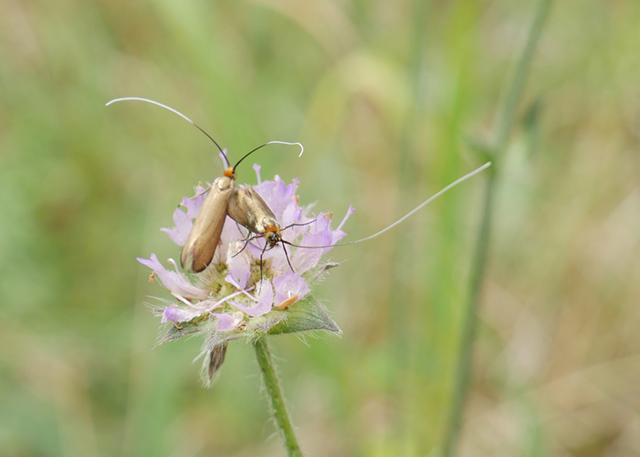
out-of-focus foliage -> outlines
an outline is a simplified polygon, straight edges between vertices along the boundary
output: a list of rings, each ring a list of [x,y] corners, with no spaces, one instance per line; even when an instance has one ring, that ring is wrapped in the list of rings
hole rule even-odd
[[[195,340],[154,347],[158,323],[143,303],[163,293],[134,258],[151,254],[177,258],[179,249],[157,228],[170,225],[174,206],[200,181],[211,180],[221,172],[211,143],[188,123],[153,106],[133,103],[103,107],[111,98],[134,95],[156,99],[190,115],[236,157],[267,140],[302,141],[308,152],[299,160],[294,150],[278,146],[255,155],[264,176],[299,177],[301,202],[315,202],[317,211],[333,211],[337,220],[351,203],[358,209],[345,228],[352,240],[381,229],[457,177],[480,165],[468,144],[484,140],[492,124],[494,111],[533,9],[532,2],[329,1],[315,0],[101,2],[72,0],[54,2],[6,0],[0,6],[0,298],[0,454],[10,456],[278,456],[284,453],[270,423],[251,346],[232,345],[218,382],[208,391],[199,385],[197,365],[190,364],[201,343]],[[473,381],[459,451],[466,456],[558,455],[625,456],[640,453],[640,337],[640,84],[640,2],[565,0],[554,5],[537,51],[503,171],[491,248],[491,261],[482,299]],[[334,250],[333,260],[343,262],[316,291],[344,331],[343,338],[277,336],[271,341],[280,359],[280,373],[304,451],[313,456],[423,456],[441,446],[448,417],[463,302],[466,295],[483,176],[461,186],[394,231],[370,242]],[[239,181],[256,183],[250,164],[242,164]]]

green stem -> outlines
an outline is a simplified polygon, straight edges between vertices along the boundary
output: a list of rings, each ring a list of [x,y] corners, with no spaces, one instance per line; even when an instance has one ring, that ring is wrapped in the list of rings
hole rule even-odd
[[[497,115],[492,148],[494,165],[490,170],[484,198],[482,215],[470,280],[470,288],[465,308],[461,343],[457,369],[456,383],[454,389],[450,421],[443,451],[443,457],[454,457],[461,428],[466,396],[471,376],[471,365],[473,354],[473,344],[476,332],[478,304],[489,256],[489,251],[492,217],[501,162],[506,152],[507,142],[513,126],[517,108],[520,102],[534,52],[544,23],[550,8],[551,0],[539,0],[537,11],[517,63],[505,90]]]
[[[488,179],[484,199],[483,211],[479,233],[475,250],[474,263],[471,275],[469,297],[466,304],[462,334],[462,338],[458,360],[456,378],[454,389],[450,420],[443,453],[443,457],[450,457],[455,455],[455,449],[461,430],[461,425],[467,391],[471,376],[471,364],[473,356],[473,343],[476,331],[478,300],[486,268],[490,238],[496,176],[495,169],[489,169],[490,175]]]
[[[511,76],[507,83],[507,87],[504,92],[502,102],[497,114],[497,124],[494,133],[494,145],[497,154],[504,154],[504,150],[516,116],[516,111],[522,97],[524,87],[536,47],[544,24],[551,6],[551,0],[539,0],[538,7],[533,22],[529,30],[524,46]]]
[[[296,438],[290,418],[288,413],[286,407],[273,362],[270,350],[265,337],[263,337],[254,342],[258,363],[262,372],[263,378],[267,393],[269,397],[273,415],[275,419],[276,425],[282,436],[289,457],[302,457],[302,453]]]

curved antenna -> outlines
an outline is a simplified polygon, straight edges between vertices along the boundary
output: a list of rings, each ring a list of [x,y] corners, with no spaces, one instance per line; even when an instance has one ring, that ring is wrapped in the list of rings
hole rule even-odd
[[[302,144],[298,142],[271,141],[268,142],[263,144],[255,148],[245,155],[234,165],[233,169],[234,173],[239,164],[253,153],[262,148],[268,145],[273,144],[296,145],[297,145],[302,149],[298,157],[299,157],[304,153],[304,148]]]
[[[282,240],[282,242],[295,247],[304,248],[327,248],[337,246],[344,246],[358,243],[372,239],[386,232],[399,224],[414,214],[428,204],[452,188],[482,171],[492,165],[491,161],[486,163],[486,164],[456,180],[432,196],[413,210],[395,222],[378,232],[370,236],[357,240],[349,242],[322,246],[308,246],[296,245]]]
[[[184,119],[189,122],[208,137],[217,147],[222,154],[225,160],[228,168],[230,166],[229,162],[223,150],[220,146],[205,130],[200,127],[192,120],[182,113],[168,106],[156,101],[140,97],[123,97],[114,99],[105,104],[109,106],[112,104],[123,101],[140,101],[156,105],[163,108],[176,114]]]

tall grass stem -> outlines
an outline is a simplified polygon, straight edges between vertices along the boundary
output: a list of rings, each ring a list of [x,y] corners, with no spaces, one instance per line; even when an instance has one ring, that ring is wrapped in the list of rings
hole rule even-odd
[[[456,453],[456,448],[462,428],[462,420],[467,392],[471,377],[472,349],[476,333],[478,304],[488,262],[492,220],[497,185],[501,168],[502,157],[506,154],[507,142],[515,121],[516,111],[521,100],[525,84],[537,44],[551,5],[551,0],[540,0],[531,26],[528,32],[523,48],[508,82],[497,112],[493,140],[490,148],[494,165],[489,171],[488,180],[484,196],[482,215],[470,280],[468,297],[465,307],[461,342],[449,424],[443,450],[443,457],[453,457]]]

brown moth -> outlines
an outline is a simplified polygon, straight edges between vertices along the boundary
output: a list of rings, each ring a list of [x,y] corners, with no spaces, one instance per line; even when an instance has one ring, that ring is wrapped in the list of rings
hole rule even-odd
[[[231,192],[227,209],[227,213],[232,219],[252,232],[265,238],[267,244],[270,248],[275,246],[278,242],[282,241],[281,227],[272,211],[252,186],[242,185],[237,187]]]
[[[257,147],[246,154],[232,167],[227,168],[223,175],[215,180],[195,220],[191,231],[181,251],[181,263],[182,267],[198,273],[206,269],[214,256],[227,215],[254,233],[268,233],[267,239],[271,247],[281,240],[280,227],[272,212],[252,187],[243,185],[235,188],[236,169],[241,162],[256,151],[269,144],[276,144],[299,145],[304,153],[301,143],[292,143],[277,141],[271,141]]]
[[[242,185],[235,188],[230,194],[227,210],[227,214],[236,222],[249,230],[249,234],[245,240],[245,245],[235,255],[243,251],[252,240],[259,238],[265,238],[265,245],[260,256],[260,278],[262,278],[263,272],[263,257],[264,253],[267,249],[271,249],[280,242],[283,248],[284,253],[290,268],[293,270],[287,251],[283,244],[291,244],[282,239],[281,227],[272,211],[254,188],[248,185]],[[251,233],[256,234],[251,237]]]
[[[304,151],[302,144],[280,141],[270,141],[255,148],[241,158],[235,165],[231,167],[224,151],[215,140],[187,116],[172,108],[156,101],[139,97],[124,97],[111,100],[106,106],[123,101],[140,101],[156,105],[168,110],[178,115],[192,124],[208,137],[217,147],[225,161],[228,168],[213,182],[194,222],[193,226],[181,251],[180,261],[183,268],[198,273],[204,271],[211,262],[217,248],[227,215],[230,198],[236,196],[234,192],[236,173],[236,169],[241,162],[256,151],[270,144],[298,145],[301,149],[300,157]],[[273,214],[266,204],[250,186],[241,186],[237,189],[249,188],[250,198],[239,197],[234,199],[234,206],[232,212],[229,216],[253,232],[258,234],[257,229],[279,234],[280,228]],[[262,214],[266,212],[270,220],[266,226],[258,225],[253,220],[254,214]],[[252,201],[259,198],[258,207],[249,207],[244,203]],[[269,244],[272,248],[282,237],[273,240],[272,234],[268,239]],[[248,214],[242,214],[243,210]]]
[[[181,251],[180,260],[181,266],[197,273],[203,271],[210,263],[215,253],[226,218],[229,198],[233,193],[235,177],[235,168],[229,167],[222,176],[218,177],[213,183],[194,222],[192,229]]]

